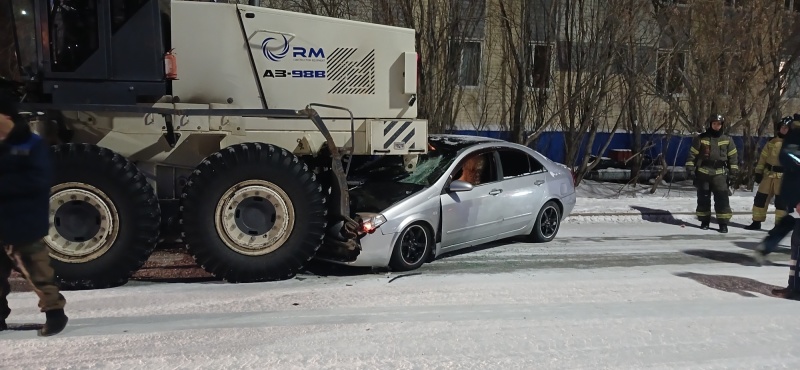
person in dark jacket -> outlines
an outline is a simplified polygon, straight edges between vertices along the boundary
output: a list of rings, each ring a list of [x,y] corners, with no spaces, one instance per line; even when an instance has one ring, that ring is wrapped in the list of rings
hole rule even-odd
[[[66,301],[56,282],[47,247],[42,241],[49,231],[49,197],[53,169],[49,156],[48,145],[37,135],[31,132],[30,126],[20,117],[15,101],[11,95],[3,96],[0,90],[0,245],[4,251],[0,255],[0,331],[8,328],[5,321],[11,313],[6,296],[10,294],[9,279],[12,269],[18,270],[29,282],[38,296],[40,310],[46,314],[46,324],[37,332],[41,336],[53,335],[62,331],[67,323],[68,319],[64,312]]]
[[[753,257],[757,263],[764,265],[767,261],[767,255],[775,251],[779,244],[788,234],[792,233],[796,223],[796,218],[792,216],[796,207],[784,201],[784,196],[780,203],[781,203],[785,216],[780,219],[771,230],[768,231],[767,235],[757,247],[754,252]],[[790,126],[790,130],[784,137],[784,143],[787,136],[794,134],[792,140],[800,140],[797,135],[800,135],[800,114],[794,114]],[[796,184],[794,189],[791,183],[782,183],[779,192],[785,190],[791,192],[796,191]],[[783,168],[781,156],[786,152],[782,150],[778,152],[778,160]],[[784,162],[788,157],[783,157]],[[791,176],[797,176],[796,174]]]
[[[800,213],[800,115],[796,114],[792,127],[784,142],[779,158],[781,165],[785,170],[783,179],[781,189],[788,210]],[[800,263],[798,263],[800,255],[800,222],[794,222],[794,228],[792,232],[791,245],[791,251],[790,274],[787,288],[777,289],[771,291],[775,296],[792,299],[800,299]]]

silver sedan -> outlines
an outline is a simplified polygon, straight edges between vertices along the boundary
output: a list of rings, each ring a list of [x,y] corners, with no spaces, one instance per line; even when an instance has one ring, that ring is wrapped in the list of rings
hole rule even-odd
[[[573,175],[566,166],[553,162],[538,152],[525,146],[490,138],[453,135],[431,135],[428,153],[400,162],[387,156],[361,166],[351,173],[351,209],[356,211],[362,227],[360,241],[362,250],[355,261],[342,263],[354,266],[389,267],[396,272],[412,270],[444,253],[501,239],[523,235],[536,242],[549,242],[556,236],[562,220],[570,214],[576,202]]]

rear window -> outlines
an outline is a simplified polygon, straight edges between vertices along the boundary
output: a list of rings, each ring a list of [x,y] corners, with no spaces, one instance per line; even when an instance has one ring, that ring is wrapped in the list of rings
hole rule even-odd
[[[525,175],[531,173],[530,167],[529,156],[523,152],[512,150],[503,150],[499,152],[503,174],[503,178],[506,179]]]

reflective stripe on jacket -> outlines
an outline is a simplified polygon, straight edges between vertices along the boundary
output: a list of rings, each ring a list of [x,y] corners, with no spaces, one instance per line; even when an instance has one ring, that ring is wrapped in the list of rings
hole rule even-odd
[[[738,151],[730,136],[722,134],[718,137],[714,137],[704,132],[693,139],[685,166],[692,170],[697,167],[697,173],[702,173],[708,175],[724,175],[726,166],[734,174],[738,173]]]

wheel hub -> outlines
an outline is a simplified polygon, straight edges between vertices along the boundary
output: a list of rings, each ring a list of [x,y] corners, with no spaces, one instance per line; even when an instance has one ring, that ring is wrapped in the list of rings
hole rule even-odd
[[[54,225],[59,235],[72,242],[84,242],[94,237],[101,228],[101,215],[97,208],[85,200],[69,200],[61,205],[54,214]],[[88,197],[84,196],[84,199]]]
[[[275,206],[262,197],[256,195],[251,197],[243,199],[236,207],[234,214],[234,219],[237,226],[240,230],[250,235],[262,235],[267,233],[274,226],[277,216],[277,212]]]
[[[292,232],[294,224],[294,211],[292,202],[286,193],[275,184],[262,180],[248,180],[234,186],[224,193],[217,206],[216,211],[215,223],[217,230],[223,241],[227,246],[238,253],[246,255],[263,255],[278,249],[288,238]]]
[[[82,183],[65,183],[54,187],[51,192],[50,203],[50,228],[48,234],[44,239],[45,243],[51,248],[51,257],[64,262],[86,262],[97,258],[103,254],[109,249],[117,234],[119,225],[117,211],[113,204],[103,192],[96,188]]]

